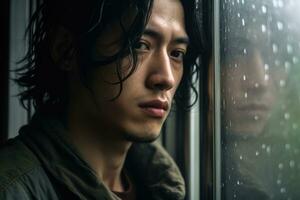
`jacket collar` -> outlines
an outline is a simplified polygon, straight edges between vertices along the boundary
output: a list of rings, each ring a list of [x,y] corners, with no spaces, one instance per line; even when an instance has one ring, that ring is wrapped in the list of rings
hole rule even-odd
[[[65,134],[66,130],[61,122],[56,116],[36,114],[29,125],[23,127],[20,132],[21,139],[34,151],[45,167],[54,177],[64,184],[71,191],[81,199],[100,199],[117,200],[118,198],[97,178],[96,174],[84,159],[82,159],[77,151],[68,141]],[[145,143],[141,144],[133,144],[127,155],[125,166],[134,179],[138,181],[137,191],[142,187],[148,198],[154,200],[166,199],[179,200],[184,199],[185,193],[184,181],[175,163],[165,150],[157,143]]]

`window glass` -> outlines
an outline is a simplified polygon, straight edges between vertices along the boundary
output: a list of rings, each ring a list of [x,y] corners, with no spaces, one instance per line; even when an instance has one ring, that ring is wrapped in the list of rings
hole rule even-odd
[[[221,93],[222,149],[222,199],[239,199],[243,200],[250,199],[284,199],[288,200],[300,199],[300,77],[299,49],[300,45],[300,2],[296,0],[221,0],[220,18],[221,22],[220,36],[221,50]]]

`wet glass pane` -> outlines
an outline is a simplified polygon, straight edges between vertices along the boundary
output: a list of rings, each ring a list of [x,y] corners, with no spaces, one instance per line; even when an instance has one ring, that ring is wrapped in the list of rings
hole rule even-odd
[[[300,0],[221,0],[221,92],[222,110],[221,114],[222,128],[222,199],[258,200],[273,199],[296,200],[300,199],[300,60]]]

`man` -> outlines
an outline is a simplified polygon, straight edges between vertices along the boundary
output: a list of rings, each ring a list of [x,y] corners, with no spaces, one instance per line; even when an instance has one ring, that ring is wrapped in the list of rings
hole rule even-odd
[[[0,199],[155,199],[183,199],[185,194],[184,189],[184,182],[174,162],[161,146],[152,143],[159,135],[162,125],[168,114],[177,88],[189,84],[189,74],[197,69],[196,58],[199,54],[199,46],[196,17],[192,17],[195,13],[195,3],[191,1],[168,0],[140,1],[142,0],[112,1],[91,0],[87,1],[55,0],[45,0],[38,8],[30,21],[29,30],[33,31],[30,41],[30,45],[23,69],[18,70],[20,75],[17,82],[26,89],[20,94],[22,103],[28,100],[34,103],[36,112],[29,124],[21,129],[18,137],[12,140],[0,151]]]

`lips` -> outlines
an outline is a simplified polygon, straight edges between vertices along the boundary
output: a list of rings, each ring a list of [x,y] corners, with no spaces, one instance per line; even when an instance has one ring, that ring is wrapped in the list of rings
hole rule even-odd
[[[270,110],[270,107],[268,105],[264,104],[248,104],[240,106],[237,108],[242,111],[250,111],[248,110],[257,111],[266,111]]]
[[[139,106],[143,111],[146,114],[151,117],[160,118],[164,117],[169,108],[169,105],[167,101],[155,100],[149,100],[151,101],[146,101],[139,104]]]

